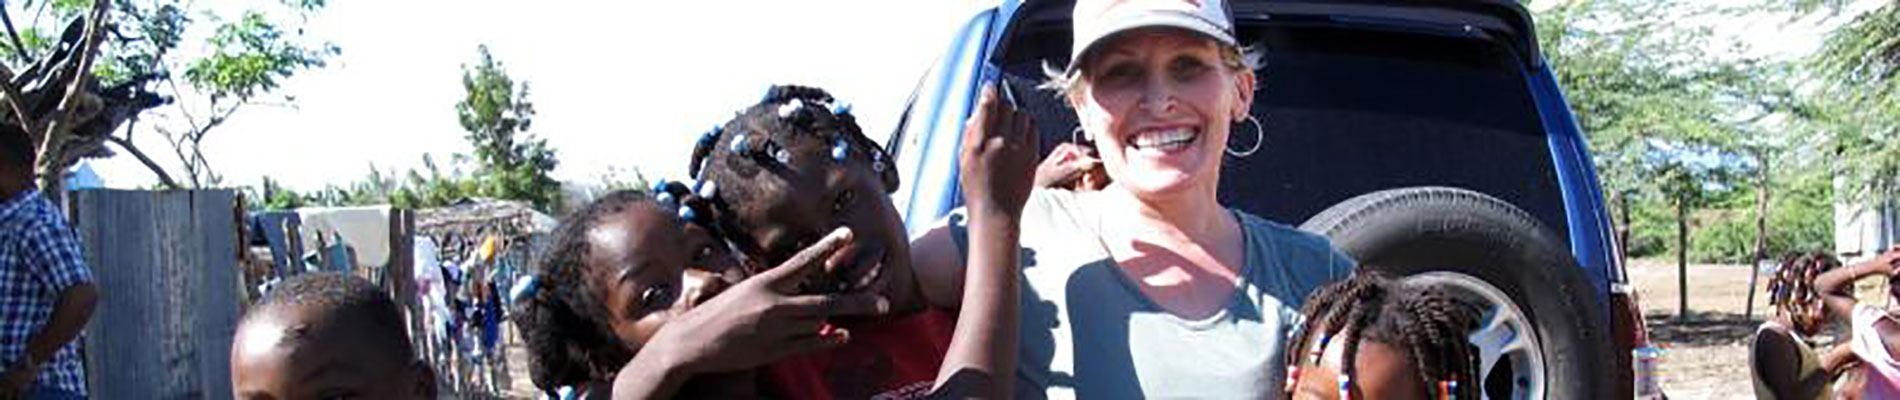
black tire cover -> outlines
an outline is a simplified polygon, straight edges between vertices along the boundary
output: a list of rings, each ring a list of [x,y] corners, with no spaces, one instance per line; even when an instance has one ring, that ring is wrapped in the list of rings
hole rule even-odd
[[[1301,229],[1328,236],[1336,247],[1365,266],[1403,275],[1437,271],[1459,272],[1482,280],[1504,292],[1526,315],[1535,329],[1545,364],[1547,397],[1553,399],[1601,399],[1611,395],[1609,372],[1615,362],[1604,312],[1598,308],[1595,292],[1581,268],[1555,234],[1524,211],[1494,197],[1464,189],[1445,187],[1415,187],[1380,191],[1352,198],[1328,208],[1301,225]],[[1495,384],[1509,383],[1486,380],[1487,393],[1493,393]]]

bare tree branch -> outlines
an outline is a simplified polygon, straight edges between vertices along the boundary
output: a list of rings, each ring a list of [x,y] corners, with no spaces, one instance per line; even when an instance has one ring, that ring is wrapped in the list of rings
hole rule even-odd
[[[3,22],[7,33],[12,45],[15,49],[14,55],[17,61],[23,61],[30,60],[30,49],[28,49],[20,38],[14,24],[11,19],[10,11],[6,9],[6,1],[0,1],[0,22]]]
[[[19,89],[12,82],[15,76],[13,72],[4,65],[0,65],[0,90],[5,96],[0,102],[5,102],[23,131],[27,132],[29,138],[33,138],[34,134],[30,128],[38,125],[36,121],[32,121],[20,103],[25,99]]]
[[[125,139],[114,136],[108,136],[107,140],[130,153],[156,175],[162,185],[170,189],[180,189],[184,188],[163,169],[131,142],[132,134],[138,119],[134,118],[128,121]]]
[[[97,57],[106,18],[110,8],[110,0],[95,0],[92,9],[87,18],[84,39],[77,55],[79,61],[72,65],[71,80],[53,115],[47,119],[39,154],[52,154],[64,145],[71,127],[77,120],[81,99],[93,77],[91,73],[92,66]],[[41,157],[39,163],[41,186],[50,191],[56,191],[62,166],[56,157]]]

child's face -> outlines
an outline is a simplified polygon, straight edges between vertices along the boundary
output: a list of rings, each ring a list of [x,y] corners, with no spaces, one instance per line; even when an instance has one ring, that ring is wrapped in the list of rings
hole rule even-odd
[[[724,245],[699,226],[685,223],[668,210],[650,203],[632,205],[618,213],[604,216],[589,234],[590,251],[586,260],[590,280],[604,297],[603,303],[610,314],[610,325],[617,338],[635,353],[669,320],[710,298],[725,288],[727,282],[718,277],[734,263]]]
[[[1357,348],[1355,370],[1351,395],[1353,399],[1386,399],[1405,400],[1410,399],[1425,400],[1424,384],[1418,381],[1416,369],[1399,347],[1378,341],[1362,340]],[[1339,400],[1339,376],[1345,346],[1338,341],[1325,348],[1318,366],[1303,364],[1291,398],[1302,400]]]
[[[744,183],[759,188],[754,197],[732,204],[733,217],[741,228],[737,240],[768,267],[776,266],[837,227],[850,227],[855,234],[854,257],[844,270],[849,277],[858,277],[877,270],[878,280],[888,282],[910,282],[908,237],[900,216],[890,202],[882,179],[861,153],[870,149],[852,148],[851,158],[842,162],[832,159],[830,145],[811,137],[791,139],[788,150],[793,156],[786,174],[759,174],[757,179]],[[894,304],[902,304],[913,296],[908,287],[894,287],[884,290]]]
[[[233,395],[239,399],[273,400],[319,399],[435,399],[434,375],[427,366],[416,360],[401,359],[387,346],[364,345],[390,341],[385,337],[377,338],[376,330],[394,328],[374,325],[365,318],[337,313],[324,316],[297,305],[270,310],[241,325],[234,340],[231,358]]]

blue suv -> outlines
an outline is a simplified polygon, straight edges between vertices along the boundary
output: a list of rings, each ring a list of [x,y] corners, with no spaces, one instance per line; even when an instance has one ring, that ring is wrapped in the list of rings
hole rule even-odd
[[[1252,112],[1266,127],[1262,150],[1246,158],[1226,158],[1219,196],[1224,204],[1325,235],[1364,265],[1459,288],[1487,301],[1486,321],[1469,336],[1481,349],[1487,399],[1596,399],[1633,397],[1632,350],[1646,346],[1646,336],[1618,252],[1591,157],[1551,70],[1540,53],[1530,15],[1519,3],[1501,0],[1437,1],[1357,0],[1234,0],[1232,6],[1241,41],[1267,50]],[[956,164],[962,122],[971,113],[980,85],[991,80],[1010,86],[1020,106],[1035,115],[1044,152],[1069,139],[1076,117],[1055,94],[1033,89],[1043,78],[1042,66],[1067,64],[1071,1],[1004,1],[971,17],[922,79],[888,141],[906,184],[893,197],[915,235],[960,203]]]

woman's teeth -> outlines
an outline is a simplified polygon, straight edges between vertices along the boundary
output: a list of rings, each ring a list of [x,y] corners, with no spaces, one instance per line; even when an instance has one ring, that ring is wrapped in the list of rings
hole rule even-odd
[[[1145,132],[1137,134],[1132,141],[1136,148],[1145,150],[1149,149],[1167,151],[1185,147],[1193,142],[1198,137],[1198,133],[1187,129],[1176,129],[1178,130],[1155,131]]]

